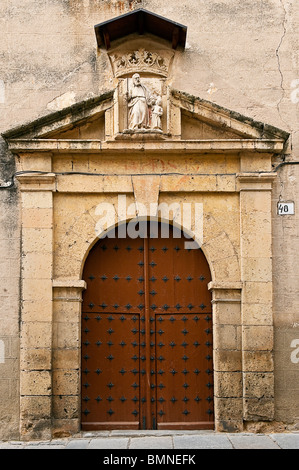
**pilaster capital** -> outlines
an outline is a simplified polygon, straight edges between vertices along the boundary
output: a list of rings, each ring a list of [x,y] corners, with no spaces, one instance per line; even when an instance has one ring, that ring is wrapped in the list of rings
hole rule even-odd
[[[240,173],[236,175],[237,184],[239,191],[263,191],[272,190],[272,185],[275,180],[277,176],[275,173],[267,172],[261,173],[249,172],[247,173]]]
[[[47,173],[31,172],[33,173],[28,172],[23,174],[16,174],[16,178],[19,184],[20,191],[55,191],[56,185],[56,175],[53,173]]]
[[[86,283],[84,280],[64,279],[53,279],[52,283],[53,291],[53,301],[79,302],[83,301],[82,300],[82,291],[86,289]]]
[[[212,304],[218,302],[241,302],[241,294],[243,282],[213,282],[213,281],[208,284],[208,288],[212,293]]]

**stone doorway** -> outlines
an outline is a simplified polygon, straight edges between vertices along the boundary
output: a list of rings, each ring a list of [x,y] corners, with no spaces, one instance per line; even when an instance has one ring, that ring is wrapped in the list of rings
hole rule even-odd
[[[137,238],[122,238],[118,231],[115,238],[105,238],[97,242],[88,255],[82,276],[87,286],[83,295],[82,316],[82,429],[214,429],[213,383],[213,357],[211,295],[207,287],[211,277],[208,264],[201,249],[186,249],[185,238],[181,231],[171,226],[168,238],[164,238],[167,226],[155,224],[153,232],[149,223],[144,223],[143,234]]]
[[[98,214],[97,209],[102,203],[118,208],[119,198],[126,196],[127,216],[119,212],[112,213],[111,224],[122,223],[132,217],[158,216],[157,210],[152,214],[150,206],[171,208],[174,203],[181,208],[187,202],[193,210],[198,203],[203,207],[203,233],[201,249],[209,263],[212,278],[208,285],[213,308],[214,409],[216,431],[239,432],[252,422],[274,420],[273,312],[272,307],[272,208],[271,194],[276,175],[271,166],[273,155],[283,153],[288,137],[284,131],[259,123],[196,97],[168,88],[164,112],[166,131],[156,136],[128,135],[118,119],[123,110],[121,89],[117,86],[113,91],[74,106],[58,114],[50,115],[5,134],[9,150],[16,155],[18,173],[16,179],[20,192],[22,227],[22,249],[20,335],[20,432],[24,439],[77,433],[81,426],[81,344],[82,294],[87,286],[81,272],[97,234]],[[170,427],[167,416],[156,414],[163,409],[158,407],[155,417],[158,428],[165,424]],[[188,229],[196,239],[195,217]],[[136,409],[141,420],[138,425],[142,428],[143,413]],[[168,214],[170,222],[178,222],[172,214]],[[155,377],[161,378],[156,367]]]

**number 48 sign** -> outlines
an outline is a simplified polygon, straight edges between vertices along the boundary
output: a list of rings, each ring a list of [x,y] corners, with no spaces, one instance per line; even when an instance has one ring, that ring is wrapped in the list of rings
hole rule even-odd
[[[277,211],[278,215],[294,215],[295,211],[294,206],[294,202],[279,202],[277,207]]]

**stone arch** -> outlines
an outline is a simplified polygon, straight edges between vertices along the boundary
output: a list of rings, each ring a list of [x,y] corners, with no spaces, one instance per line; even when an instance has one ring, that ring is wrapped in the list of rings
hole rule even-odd
[[[106,232],[109,232],[114,229],[121,224],[125,225],[133,220],[145,221],[143,220],[155,220],[162,223],[167,223],[171,226],[175,227],[180,230],[189,237],[191,242],[192,241],[199,246],[205,256],[206,259],[209,266],[212,278],[212,281],[216,281],[217,279],[218,270],[214,268],[213,263],[213,250],[214,246],[213,241],[217,243],[217,238],[213,239],[208,243],[201,243],[201,240],[196,239],[196,235],[193,231],[186,228],[172,220],[168,220],[158,217],[141,216],[137,219],[128,217],[128,218],[115,223],[110,225]],[[82,275],[84,267],[84,265],[89,253],[94,246],[105,232],[102,232],[97,235],[91,242],[86,250],[83,255],[80,267],[80,271],[78,274],[78,279],[82,279]],[[236,265],[238,262],[236,254],[234,251],[233,246],[226,233],[224,239],[224,244],[223,249],[232,257],[234,262],[233,267],[237,269]],[[223,240],[219,240],[220,242]]]
[[[203,243],[201,248],[208,260],[211,271],[213,280],[218,282],[227,281],[240,281],[240,272],[239,259],[235,249],[227,233],[223,231],[214,238]]]

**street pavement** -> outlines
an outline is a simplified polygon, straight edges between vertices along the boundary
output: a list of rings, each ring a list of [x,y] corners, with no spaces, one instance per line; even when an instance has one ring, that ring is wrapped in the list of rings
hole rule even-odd
[[[207,449],[284,449],[284,450],[299,449],[299,432],[273,433],[267,434],[245,433],[217,433],[213,431],[99,431],[97,432],[86,432],[67,438],[55,439],[47,441],[31,441],[27,442],[21,441],[0,441],[0,450],[6,449],[102,449],[114,451],[125,450],[133,451],[139,449],[156,450]]]

